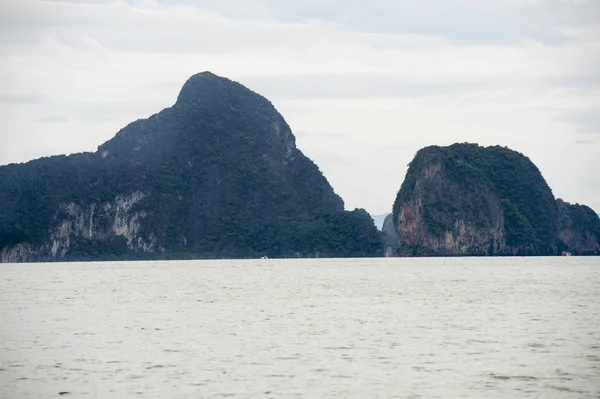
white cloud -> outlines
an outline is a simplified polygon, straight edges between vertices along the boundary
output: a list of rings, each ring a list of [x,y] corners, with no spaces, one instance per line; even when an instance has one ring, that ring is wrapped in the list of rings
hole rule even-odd
[[[129,122],[171,105],[186,78],[204,69],[235,79],[271,99],[298,134],[298,146],[318,164],[348,207],[364,207],[373,213],[388,212],[413,154],[422,146],[466,141],[505,145],[525,153],[539,166],[556,195],[600,209],[600,188],[584,183],[593,180],[600,165],[597,115],[600,110],[600,82],[599,23],[591,18],[599,7],[593,2],[574,4],[551,0],[531,2],[427,1],[417,7],[415,2],[373,0],[366,8],[363,1],[310,1],[294,2],[267,0],[248,2],[242,0],[185,2],[134,1],[84,2],[15,0],[0,3],[0,116],[4,122],[0,140],[0,163],[21,161],[53,153],[93,150]],[[459,13],[462,25],[438,21]],[[388,24],[383,16],[407,22],[408,15],[415,20],[409,23]]]

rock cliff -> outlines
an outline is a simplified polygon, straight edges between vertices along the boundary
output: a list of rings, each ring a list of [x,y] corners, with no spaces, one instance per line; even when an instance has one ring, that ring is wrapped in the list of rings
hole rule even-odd
[[[600,255],[600,219],[596,213],[590,208],[584,205],[577,204],[573,205],[558,199],[557,203],[559,214],[559,231],[558,236],[561,244],[560,249],[563,252],[569,252],[574,254],[589,255]]]
[[[193,76],[184,84],[174,105],[146,119],[135,121],[118,132],[114,138],[99,146],[96,152],[38,159],[24,164],[0,166],[0,258],[2,262],[73,259],[88,260],[153,258],[205,258],[275,256],[370,256],[381,252],[378,233],[366,211],[345,212],[342,200],[333,190],[316,165],[296,147],[294,135],[284,119],[267,99],[236,82],[205,72]]]
[[[393,223],[399,237],[399,247],[396,254],[407,256],[446,256],[553,255],[568,251],[579,254],[594,253],[598,241],[594,227],[598,218],[593,212],[556,201],[550,189],[536,166],[524,155],[503,147],[481,147],[476,144],[463,143],[446,147],[432,146],[419,151],[410,165],[393,207]],[[584,226],[572,220],[586,220],[586,225],[579,230],[574,226]]]

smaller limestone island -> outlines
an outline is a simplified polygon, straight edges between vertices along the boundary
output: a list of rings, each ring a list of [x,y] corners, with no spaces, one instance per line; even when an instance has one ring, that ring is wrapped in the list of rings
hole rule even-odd
[[[393,256],[506,256],[510,255],[539,256],[567,254],[580,255],[600,255],[600,217],[586,205],[571,205],[555,197],[537,167],[524,155],[501,146],[483,147],[476,144],[463,143],[445,147],[433,146],[421,149],[412,161],[393,205],[393,211],[384,224],[386,254]]]

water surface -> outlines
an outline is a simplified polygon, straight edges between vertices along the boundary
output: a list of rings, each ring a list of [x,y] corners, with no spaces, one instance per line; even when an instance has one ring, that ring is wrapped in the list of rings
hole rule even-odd
[[[492,258],[281,260],[24,264],[0,265],[0,398],[225,398],[600,398],[600,258]]]

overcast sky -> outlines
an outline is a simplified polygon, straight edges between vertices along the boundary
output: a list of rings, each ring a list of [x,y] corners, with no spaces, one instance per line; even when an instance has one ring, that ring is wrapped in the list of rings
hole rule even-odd
[[[571,202],[585,203],[600,212],[600,0],[583,0],[216,0],[64,1],[0,0],[0,165],[56,154],[91,151],[131,121],[147,117],[173,104],[183,83],[192,74],[206,70],[234,79],[269,98],[292,126],[299,148],[317,164],[350,210],[359,206],[373,213],[389,212],[410,161],[418,149],[431,144],[445,145],[464,141],[509,147],[528,155],[540,169],[556,196]]]

